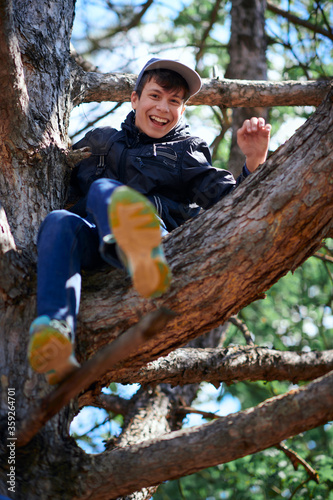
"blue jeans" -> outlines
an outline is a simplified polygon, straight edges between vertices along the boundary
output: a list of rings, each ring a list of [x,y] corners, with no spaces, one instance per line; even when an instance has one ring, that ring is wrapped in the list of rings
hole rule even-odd
[[[38,316],[46,315],[53,319],[66,320],[74,333],[76,326],[76,319],[79,309],[81,289],[81,269],[93,269],[105,262],[119,268],[123,267],[117,256],[114,244],[106,243],[104,238],[109,239],[112,232],[108,220],[107,209],[113,190],[122,184],[117,181],[104,178],[96,181],[91,185],[87,198],[87,217],[83,218],[66,210],[57,210],[50,213],[43,222],[39,232],[37,245],[38,249],[37,290],[37,308]],[[167,234],[166,230],[161,226],[162,235]]]

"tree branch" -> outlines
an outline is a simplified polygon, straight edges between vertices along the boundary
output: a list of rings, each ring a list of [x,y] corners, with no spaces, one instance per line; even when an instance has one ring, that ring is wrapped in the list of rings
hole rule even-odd
[[[333,257],[322,253],[323,252],[315,252],[314,256],[325,262],[333,263]]]
[[[277,82],[216,79],[203,79],[202,90],[188,101],[189,105],[205,105],[225,107],[255,107],[288,106],[309,105],[318,106],[328,93],[332,85],[332,80],[323,80],[302,82],[294,81]],[[73,89],[72,98],[74,106],[87,102],[101,102],[106,101],[125,102],[130,100],[137,76],[132,74],[102,74],[90,72],[86,73],[76,66],[73,70]]]
[[[262,380],[269,381],[276,380],[296,383],[300,381],[310,381],[333,370],[333,350],[309,352],[278,351],[264,347],[239,346],[235,347],[196,349],[191,348],[177,349],[166,356],[149,363],[135,374],[131,373],[130,377],[123,376],[115,379],[116,382],[127,383],[136,383],[153,385],[161,383],[167,383],[173,385],[183,385],[205,381],[216,385],[222,382],[229,384],[241,381],[253,381]]]
[[[93,458],[83,457],[77,465],[76,477],[80,477],[80,500],[87,500],[95,498],[111,500],[129,493],[140,488],[152,485],[193,473],[201,469],[228,462],[236,459],[271,447],[290,437],[325,423],[333,418],[333,371],[327,375],[299,389],[291,391],[284,395],[270,399],[256,407],[218,419],[204,425],[167,434],[155,440],[148,440],[138,445],[107,451]]]
[[[283,444],[281,443],[277,445],[277,448],[284,452],[285,454],[291,461],[295,470],[297,470],[298,466],[298,465],[302,465],[305,469],[311,479],[315,481],[317,483],[319,483],[319,477],[317,472],[301,457],[295,452],[287,447]]]
[[[115,414],[126,415],[128,411],[131,401],[115,395],[102,393],[96,394],[89,392],[82,395],[79,399],[79,408],[86,406],[91,406],[99,408],[103,408],[104,410],[112,412]]]
[[[318,24],[314,24],[308,21],[301,19],[297,16],[288,11],[286,11],[267,1],[267,9],[274,13],[283,17],[290,21],[295,25],[302,26],[306,28],[315,33],[321,34],[333,41],[333,32],[323,28]]]
[[[64,381],[53,391],[42,400],[35,409],[31,411],[28,419],[22,423],[18,431],[17,439],[16,443],[18,447],[24,446],[31,440],[47,421],[51,418],[74,397],[100,377],[108,370],[110,366],[118,364],[132,355],[146,343],[149,344],[149,341],[156,331],[164,326],[172,316],[170,312],[164,309],[160,309],[151,313],[146,316],[136,325],[131,328],[124,334],[111,344],[98,353],[80,368],[78,369]]]

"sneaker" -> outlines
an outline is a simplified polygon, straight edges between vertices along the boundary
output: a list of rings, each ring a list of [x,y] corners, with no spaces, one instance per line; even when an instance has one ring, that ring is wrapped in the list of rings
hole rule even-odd
[[[170,270],[165,258],[161,243],[161,236],[160,225],[155,208],[145,196],[126,186],[120,186],[114,190],[109,205],[109,222],[118,246],[125,256],[124,261],[132,278],[134,287],[143,297],[154,298],[163,294],[170,287],[171,275]]]
[[[65,321],[61,321],[54,319],[51,320],[48,316],[40,316],[32,322],[30,329],[30,339],[28,349],[28,357],[31,367],[38,373],[44,373],[49,384],[54,385],[60,382],[76,369],[80,366],[75,358],[73,351],[73,346],[71,340],[71,329]]]

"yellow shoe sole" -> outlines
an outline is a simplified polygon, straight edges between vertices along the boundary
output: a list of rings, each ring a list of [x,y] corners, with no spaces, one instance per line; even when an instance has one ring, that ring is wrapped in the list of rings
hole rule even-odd
[[[40,330],[37,330],[31,337],[28,348],[28,357],[30,364],[34,371],[45,374],[48,381],[51,385],[59,383],[62,380],[78,367],[79,365],[72,354],[73,348],[71,341],[67,337],[48,325],[41,325]]]
[[[109,209],[109,219],[113,234],[119,247],[124,253],[128,262],[128,268],[132,278],[134,287],[143,297],[149,298],[161,296],[170,287],[171,276],[168,264],[165,259],[161,244],[161,237],[160,224],[154,206],[141,194],[126,186],[121,186],[113,192]]]

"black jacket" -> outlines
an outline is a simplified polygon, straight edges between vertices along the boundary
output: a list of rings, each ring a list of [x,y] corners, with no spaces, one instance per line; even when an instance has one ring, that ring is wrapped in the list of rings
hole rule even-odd
[[[142,193],[151,200],[170,231],[198,213],[201,207],[208,208],[234,189],[247,175],[246,169],[236,181],[230,172],[212,167],[210,151],[206,142],[199,138],[190,135],[188,127],[182,118],[174,129],[161,139],[154,139],[138,131],[134,123],[135,115],[132,110],[123,123],[120,132],[110,127],[99,128],[87,133],[85,137],[73,146],[74,150],[88,145],[92,151],[92,157],[82,161],[74,168],[71,181],[72,192],[83,199],[71,210],[85,217],[85,198],[92,182],[102,176],[118,180]]]

